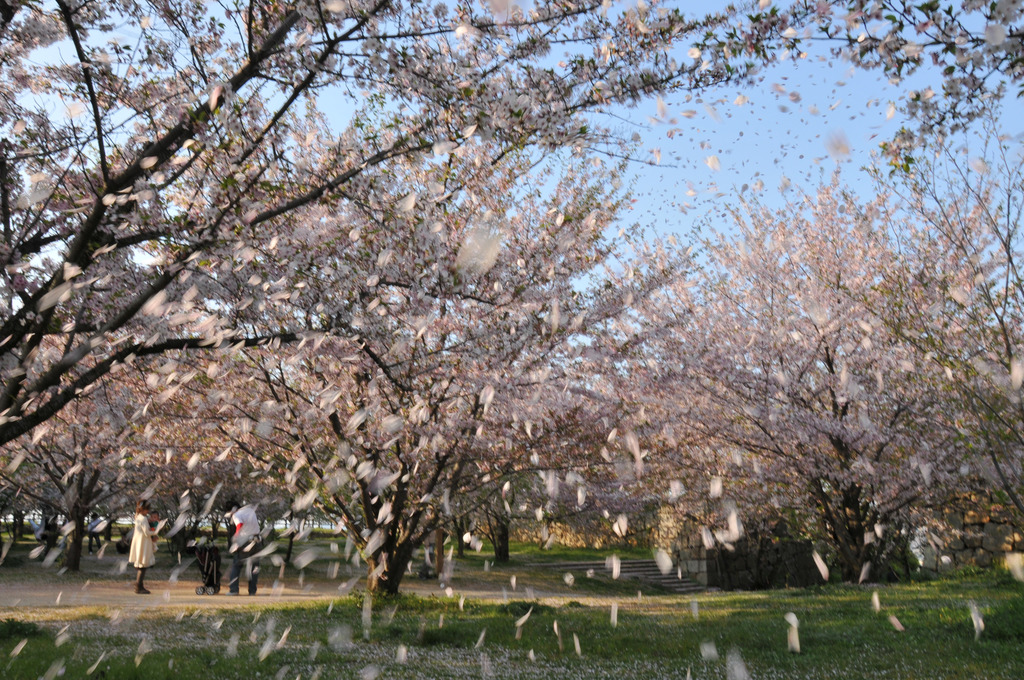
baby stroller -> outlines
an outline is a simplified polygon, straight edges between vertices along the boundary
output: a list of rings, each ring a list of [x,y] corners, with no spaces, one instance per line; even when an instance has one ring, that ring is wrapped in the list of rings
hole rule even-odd
[[[195,592],[199,595],[212,595],[218,593],[220,589],[221,571],[221,560],[218,548],[214,545],[195,546],[195,553],[203,580],[203,584],[196,587]]]

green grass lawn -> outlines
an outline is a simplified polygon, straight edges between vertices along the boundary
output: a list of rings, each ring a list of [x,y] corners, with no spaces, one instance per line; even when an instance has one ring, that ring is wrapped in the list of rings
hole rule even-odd
[[[1003,572],[993,571],[892,586],[837,586],[755,593],[708,593],[693,597],[654,593],[647,587],[638,599],[636,584],[578,577],[568,596],[550,600],[494,602],[439,596],[366,599],[363,593],[289,606],[254,605],[222,610],[214,599],[209,606],[172,608],[42,607],[0,610],[0,678],[69,678],[335,678],[687,678],[772,678],[989,678],[1024,679],[1024,587]],[[519,555],[512,565],[483,572],[466,559],[459,578],[504,581],[515,572],[524,583],[561,580],[558,570],[523,568],[531,559]],[[787,651],[788,611],[799,617],[800,655]],[[974,602],[986,626],[977,641],[969,607]],[[872,591],[878,591],[881,612],[872,610]],[[617,606],[617,626],[611,624],[611,605]],[[894,617],[905,630],[899,632],[889,618]],[[8,575],[0,568],[0,588]],[[515,622],[528,615],[517,633]],[[524,597],[521,588],[508,596]]]

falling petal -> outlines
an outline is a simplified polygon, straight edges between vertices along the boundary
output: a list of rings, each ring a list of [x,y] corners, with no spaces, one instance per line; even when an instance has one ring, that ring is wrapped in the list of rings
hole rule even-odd
[[[889,621],[896,631],[903,632],[906,630],[895,615],[890,615],[888,618]]]
[[[480,394],[480,400],[482,405],[486,408],[491,404],[494,398],[495,394],[495,388],[491,385],[486,385],[483,389]]]
[[[152,651],[152,643],[149,637],[144,637],[140,642],[134,659],[136,668],[140,665],[145,655],[151,651]]]
[[[474,228],[468,232],[464,242],[459,250],[456,260],[456,267],[462,270],[478,274],[485,274],[495,265],[502,239],[501,234],[486,228]]]
[[[72,291],[71,283],[64,283],[55,287],[40,298],[37,304],[37,311],[41,312],[51,308],[59,303],[70,299]],[[143,308],[143,314],[145,314],[146,305]]]
[[[86,674],[91,676],[96,670],[105,657],[107,651],[103,651],[95,663],[87,669]]]
[[[655,555],[655,561],[660,571],[664,575],[670,573],[673,567],[672,557],[665,551],[659,548]]]
[[[24,452],[20,452],[14,456],[10,463],[9,463],[5,469],[6,474],[11,474],[15,472],[20,466],[27,456]]]
[[[1019,359],[1013,359],[1010,363],[1010,383],[1012,391],[1017,391],[1021,389],[1022,383],[1024,380],[1024,365]]]
[[[985,30],[985,40],[988,45],[995,47],[1002,45],[1005,41],[1007,37],[1007,32],[1004,26],[997,24],[989,24]]]
[[[712,498],[717,498],[722,495],[723,485],[721,477],[711,477],[709,491],[709,496]]]
[[[617,627],[618,619],[618,604],[614,602],[611,604],[610,617],[610,623],[613,628]]]
[[[458,146],[455,142],[449,141],[438,141],[433,146],[433,152],[435,156],[443,156],[452,153]]]
[[[606,560],[606,567],[611,571],[613,580],[617,580],[620,576],[621,564],[620,558],[616,555],[611,555]]]
[[[210,111],[215,111],[220,104],[224,90],[224,86],[219,85],[214,87],[210,94],[208,107]]]
[[[404,197],[398,202],[397,207],[399,212],[407,213],[412,211],[415,207],[417,196],[415,192],[411,192]]]
[[[869,577],[870,573],[871,563],[867,562],[862,565],[862,566],[858,583],[862,583]]]
[[[364,639],[369,639],[369,634],[372,623],[372,596],[368,591],[364,596],[364,597],[361,615],[361,620],[364,633]]]
[[[788,650],[789,652],[799,654],[800,652],[799,632],[797,626],[791,626],[788,630],[787,640]]]
[[[721,167],[719,159],[716,155],[711,155],[705,158],[705,162],[709,168],[713,171],[720,171]]]
[[[985,628],[985,625],[979,609],[977,605],[974,601],[969,601],[969,608],[975,632],[975,640],[978,640]]]
[[[727,673],[726,676],[728,680],[750,680],[751,677],[738,651],[734,649],[730,649],[727,655],[726,668]]]
[[[812,557],[823,579],[827,583],[829,580],[829,570],[823,559],[817,551],[812,551]]]
[[[1015,580],[1019,581],[1024,581],[1024,554],[1016,552],[1014,553],[1007,553],[1005,556],[1005,560],[1006,566]]]
[[[29,639],[25,638],[20,641],[12,650],[9,655],[12,658],[17,657],[21,652],[27,644],[28,640]]]
[[[719,657],[715,643],[712,641],[705,641],[700,643],[700,651],[702,659],[709,661],[717,661]]]
[[[300,570],[306,568],[311,563],[317,559],[319,551],[313,547],[304,551],[292,559],[292,563],[294,567]]]
[[[386,417],[381,422],[382,427],[388,434],[395,434],[402,430],[404,426],[404,420],[401,416],[392,414]]]
[[[54,680],[57,678],[65,675],[66,669],[63,657],[54,661],[43,675],[40,680]]]
[[[872,608],[875,613],[879,613],[881,610],[880,599],[877,591],[873,591],[871,601]]]
[[[844,132],[840,131],[834,131],[826,140],[826,148],[830,156],[835,160],[841,160],[850,156],[850,146],[848,141]]]

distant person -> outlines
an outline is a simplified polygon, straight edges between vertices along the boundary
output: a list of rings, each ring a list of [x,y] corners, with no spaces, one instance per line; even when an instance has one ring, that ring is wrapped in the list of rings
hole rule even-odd
[[[247,587],[249,595],[256,595],[260,560],[256,555],[261,547],[260,527],[255,507],[251,505],[240,506],[237,501],[229,501],[226,505],[228,518],[233,530],[230,540],[230,550],[233,556],[229,577],[229,586],[228,595],[235,596],[239,595],[239,579],[243,565],[247,573]]]
[[[91,520],[87,527],[88,539],[88,554],[92,555],[94,542],[98,550],[102,545],[100,533],[104,527],[105,522],[95,511],[91,516]]]
[[[38,524],[32,518],[28,518],[28,523],[36,541],[40,543],[45,542],[46,521],[44,516]]]
[[[51,541],[56,542],[57,528],[55,518],[48,518],[44,515],[38,524],[29,519],[29,523],[34,535],[36,541],[42,544],[50,545]]]
[[[151,510],[148,500],[140,499],[137,504],[134,521],[134,526],[129,553],[129,561],[137,570],[137,577],[135,589],[136,594],[150,594],[149,590],[144,587],[145,571],[155,563],[155,545],[157,538],[157,528],[150,525]]]

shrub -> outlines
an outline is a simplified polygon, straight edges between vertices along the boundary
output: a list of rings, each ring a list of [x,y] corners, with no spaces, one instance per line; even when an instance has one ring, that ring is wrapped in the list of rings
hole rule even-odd
[[[1024,592],[1021,596],[1000,602],[988,613],[984,616],[985,628],[982,639],[1000,640],[1024,643]]]
[[[0,621],[0,640],[24,638],[42,635],[44,631],[37,624],[11,619],[4,619]]]

